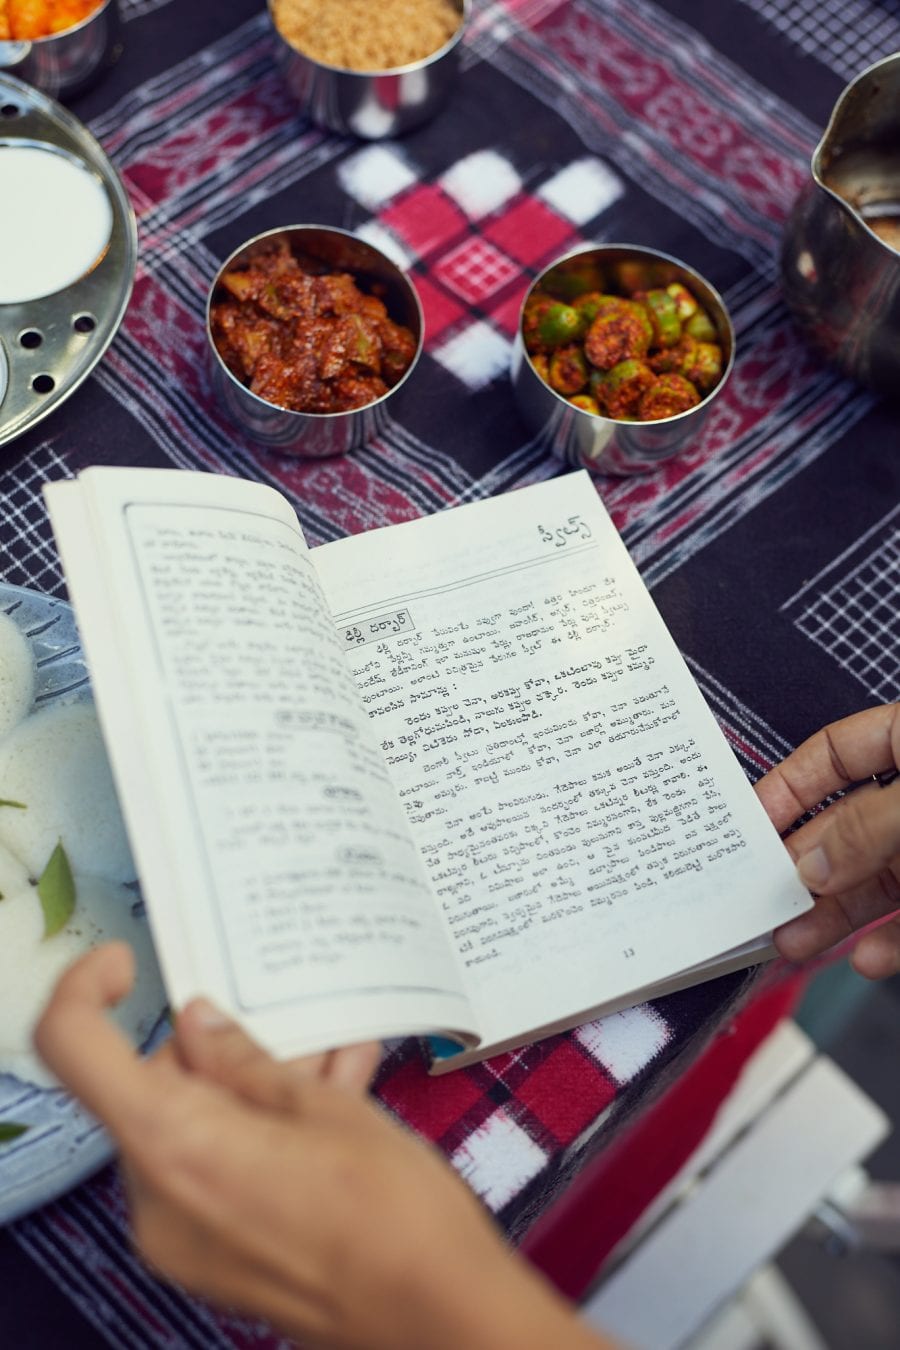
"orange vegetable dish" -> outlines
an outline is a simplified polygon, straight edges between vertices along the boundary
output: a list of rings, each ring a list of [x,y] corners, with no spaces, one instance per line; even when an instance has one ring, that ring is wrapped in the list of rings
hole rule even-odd
[[[250,390],[272,404],[295,411],[319,413],[345,412],[374,402],[400,381],[412,362],[417,344],[412,331],[392,321],[382,300],[377,295],[363,292],[349,273],[331,270],[317,259],[293,253],[284,239],[260,242],[242,265],[223,274],[210,314],[212,335],[218,352],[232,373]]]
[[[48,36],[62,32],[79,24],[99,7],[101,0],[0,0],[0,39],[29,40]]]

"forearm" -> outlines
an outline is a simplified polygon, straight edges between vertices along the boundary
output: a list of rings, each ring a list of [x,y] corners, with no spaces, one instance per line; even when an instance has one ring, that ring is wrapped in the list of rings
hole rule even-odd
[[[429,1247],[421,1249],[401,1269],[385,1270],[376,1286],[368,1285],[368,1300],[354,1300],[353,1326],[337,1332],[331,1317],[331,1334],[320,1342],[346,1350],[624,1350],[619,1343],[583,1325],[574,1306],[556,1292],[546,1280],[490,1230],[488,1242],[474,1229],[468,1243],[446,1245],[441,1252]],[[265,1316],[288,1335],[303,1339],[314,1326],[301,1280],[282,1283],[279,1298],[251,1299],[245,1307]],[[341,1304],[341,1295],[335,1290],[335,1304]],[[357,1283],[348,1271],[351,1288]]]
[[[470,1263],[462,1258],[454,1271],[435,1271],[424,1281],[419,1294],[422,1309],[413,1341],[417,1350],[518,1350],[620,1350],[612,1340],[585,1327],[575,1309],[518,1255],[501,1248],[495,1260]]]

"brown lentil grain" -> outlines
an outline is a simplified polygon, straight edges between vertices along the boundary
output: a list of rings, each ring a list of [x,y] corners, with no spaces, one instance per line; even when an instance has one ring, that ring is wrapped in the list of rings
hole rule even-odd
[[[462,14],[449,0],[330,0],[271,0],[272,15],[277,28],[288,43],[315,61],[340,68],[366,72],[387,70],[423,60],[444,46],[459,28]]]

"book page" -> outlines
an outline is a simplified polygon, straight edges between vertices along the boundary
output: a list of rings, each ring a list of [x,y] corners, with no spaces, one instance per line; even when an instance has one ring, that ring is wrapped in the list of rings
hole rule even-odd
[[[472,1031],[455,958],[448,948],[422,864],[349,672],[295,517],[281,497],[268,489],[210,475],[89,470],[77,483],[50,488],[49,499],[167,985],[176,1005],[199,992],[237,1013],[256,1036],[284,1054],[378,1034],[400,1034],[427,1024]]]
[[[757,937],[810,904],[774,831],[719,730],[587,476],[583,472],[416,522],[323,546],[312,553],[355,677],[430,872],[488,1044],[522,1037],[522,1030],[565,1020],[698,965]]]

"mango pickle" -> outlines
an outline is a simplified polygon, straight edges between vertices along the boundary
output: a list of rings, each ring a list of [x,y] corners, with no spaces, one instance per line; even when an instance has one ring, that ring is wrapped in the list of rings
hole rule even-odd
[[[606,279],[598,265],[593,262],[559,264],[542,278],[541,287],[529,296],[523,309],[522,336],[533,367],[545,384],[583,412],[616,420],[653,421],[674,417],[698,405],[721,382],[724,366],[722,349],[712,317],[683,282],[664,284],[665,274],[638,261],[615,263]]]
[[[346,330],[344,334],[346,345],[346,357],[367,369],[378,370],[382,349],[382,345],[377,332],[359,313],[346,316],[345,322]]]

